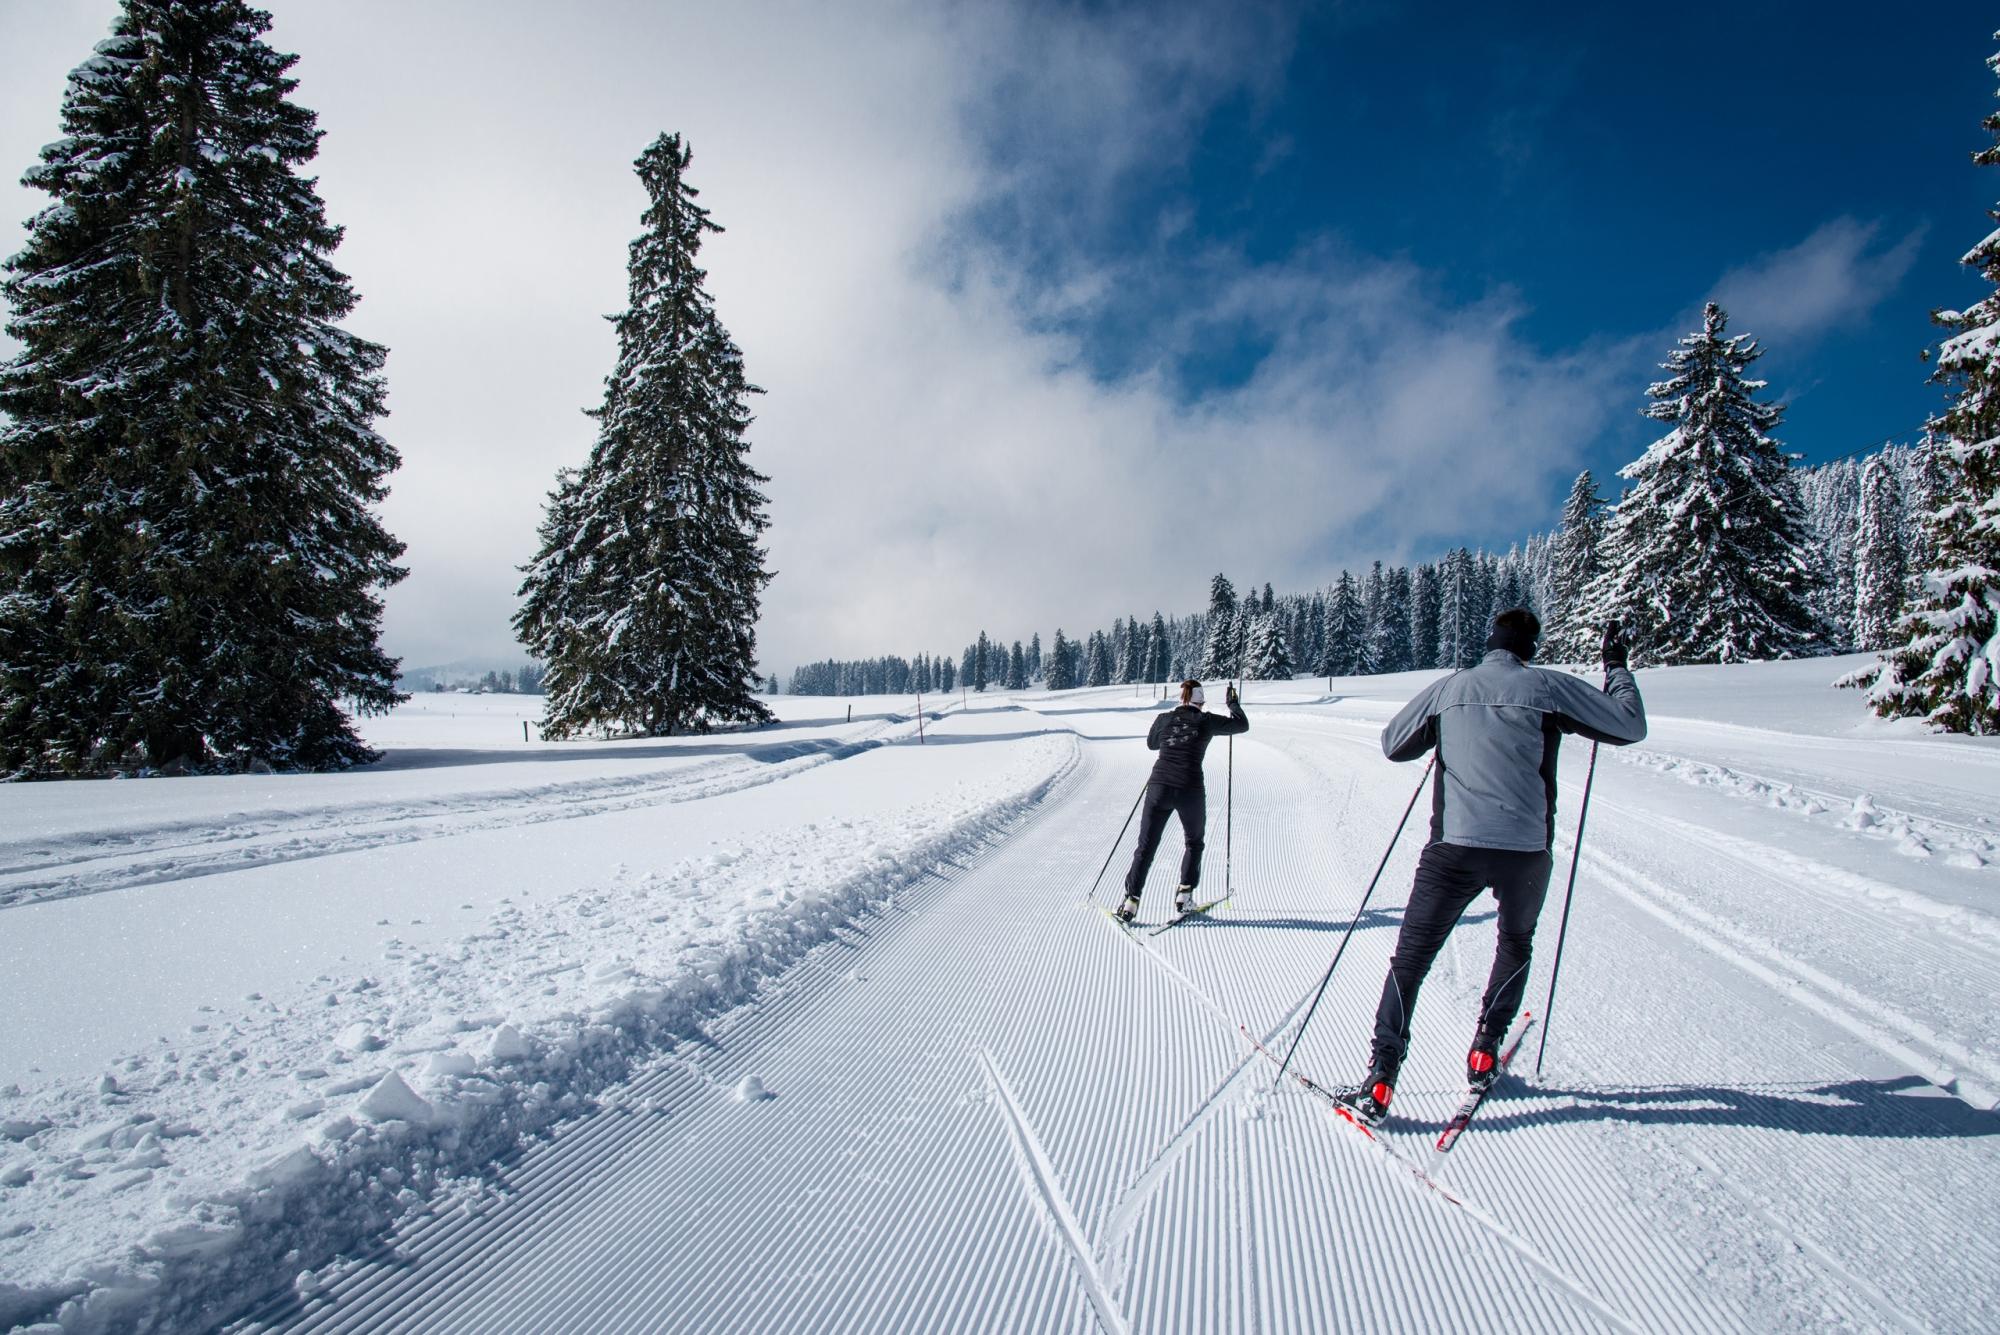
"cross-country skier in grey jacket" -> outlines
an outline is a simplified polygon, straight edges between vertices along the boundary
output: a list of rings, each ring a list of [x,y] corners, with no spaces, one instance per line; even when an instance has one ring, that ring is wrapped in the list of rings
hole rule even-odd
[[[1184,913],[1194,906],[1194,890],[1199,883],[1205,831],[1205,789],[1202,765],[1210,739],[1247,732],[1249,725],[1233,685],[1225,690],[1228,717],[1204,712],[1205,696],[1200,681],[1188,680],[1181,683],[1179,707],[1156,717],[1148,733],[1147,746],[1158,754],[1145,795],[1137,845],[1125,880],[1124,897],[1114,916],[1129,923],[1139,910],[1141,891],[1170,813],[1179,817],[1185,841],[1173,912]]]
[[[1466,907],[1487,887],[1498,899],[1498,945],[1466,1067],[1472,1088],[1485,1089],[1497,1075],[1496,1054],[1525,994],[1532,940],[1553,867],[1557,752],[1562,735],[1571,733],[1616,746],[1640,741],[1647,733],[1643,706],[1616,625],[1606,629],[1602,645],[1606,685],[1600,690],[1567,673],[1531,667],[1541,624],[1531,611],[1514,608],[1495,616],[1483,662],[1435,683],[1406,705],[1382,731],[1383,752],[1393,761],[1410,761],[1436,748],[1430,841],[1423,850],[1377,1011],[1370,1069],[1362,1084],[1342,1092],[1341,1101],[1370,1125],[1386,1113],[1409,1042],[1411,1013],[1434,958]]]

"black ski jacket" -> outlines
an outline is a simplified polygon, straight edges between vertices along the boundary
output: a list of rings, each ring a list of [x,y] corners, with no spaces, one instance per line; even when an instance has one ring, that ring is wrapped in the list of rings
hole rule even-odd
[[[1181,788],[1202,787],[1204,783],[1202,765],[1208,744],[1214,736],[1247,733],[1249,723],[1239,703],[1231,703],[1228,717],[1206,712],[1197,706],[1183,705],[1156,717],[1147,739],[1149,749],[1160,752],[1149,782]]]

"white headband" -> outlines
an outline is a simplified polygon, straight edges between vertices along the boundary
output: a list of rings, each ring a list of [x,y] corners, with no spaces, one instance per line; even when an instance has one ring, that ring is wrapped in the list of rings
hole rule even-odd
[[[1189,698],[1189,703],[1198,706],[1205,704],[1205,695],[1202,686],[1197,684],[1194,688]]]

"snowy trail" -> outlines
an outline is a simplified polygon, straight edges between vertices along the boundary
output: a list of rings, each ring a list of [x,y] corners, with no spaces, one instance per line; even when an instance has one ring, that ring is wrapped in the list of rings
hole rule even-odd
[[[22,828],[0,842],[0,909],[457,835],[480,829],[503,829],[712,797],[780,781],[916,733],[916,723],[894,718],[859,724],[826,735],[770,740],[752,732],[741,741],[689,740],[685,745],[661,747],[662,758],[645,772],[431,797],[230,813],[225,816],[45,835]]]
[[[1370,734],[1317,707],[1257,710],[1238,745],[1233,904],[1137,947],[1080,899],[1144,776],[1146,708],[1044,711],[1086,738],[1086,760],[1008,840],[810,957],[771,998],[733,1013],[509,1167],[501,1191],[447,1201],[408,1225],[377,1255],[272,1303],[242,1329],[492,1331],[566,1329],[1450,1330],[1981,1329],[2000,1284],[2000,1262],[1965,1240],[1992,1236],[2000,1214],[1989,1190],[2000,1119],[1934,1089],[1809,999],[1708,947],[1645,906],[1632,870],[1736,893],[1703,907],[1744,930],[1744,906],[1806,888],[1630,810],[1622,783],[1608,784],[1601,857],[1584,863],[1543,1080],[1525,1055],[1443,1171],[1464,1210],[1414,1185],[1305,1094],[1278,1089],[1234,1029],[1277,1037],[1318,979],[1417,775],[1382,761]],[[1419,1153],[1459,1094],[1461,1051],[1491,954],[1491,913],[1476,904],[1428,983],[1390,1136]],[[1339,1080],[1356,1070],[1421,835],[1414,829],[1399,847],[1297,1059],[1316,1079]],[[1863,963],[1906,919],[1815,917],[1817,939],[1849,948],[1818,965],[1884,1014],[1900,1002]],[[1995,979],[1984,943],[1892,942],[1931,970],[1942,999],[1924,1017],[1988,1005]],[[1222,881],[1222,748],[1212,755],[1208,883]],[[1170,832],[1153,872],[1145,917],[1160,919],[1179,836]],[[1540,1005],[1558,915],[1551,904],[1529,1005]],[[753,1074],[775,1097],[743,1102],[732,1091]],[[1563,780],[1580,782],[1583,748],[1570,748]],[[1636,770],[1622,780],[1679,787]]]

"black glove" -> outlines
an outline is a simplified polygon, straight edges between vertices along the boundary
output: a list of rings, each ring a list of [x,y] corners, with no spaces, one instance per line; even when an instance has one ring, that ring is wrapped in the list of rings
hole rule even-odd
[[[1234,708],[1239,704],[1239,698],[1235,687],[1232,685],[1225,688],[1225,702],[1229,707]]]
[[[1629,649],[1623,638],[1620,625],[1615,621],[1606,625],[1603,635],[1601,649],[1603,665],[1606,669],[1628,667]]]

